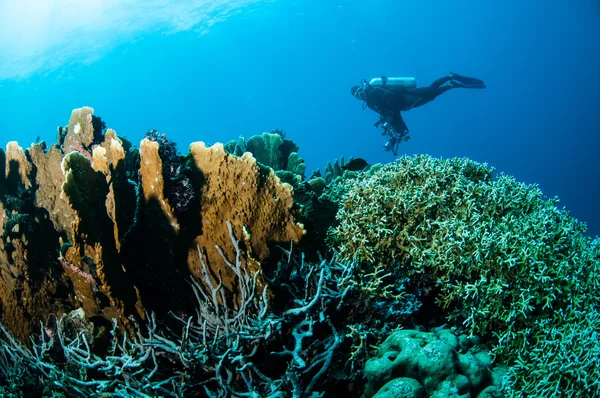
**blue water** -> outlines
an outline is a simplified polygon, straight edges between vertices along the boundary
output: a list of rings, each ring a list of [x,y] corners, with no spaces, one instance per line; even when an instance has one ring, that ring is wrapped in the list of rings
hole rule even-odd
[[[47,142],[55,142],[57,125],[66,125],[72,109],[90,105],[109,127],[138,143],[148,129],[158,129],[186,149],[190,142],[202,140],[211,144],[282,128],[300,147],[300,153],[309,166],[307,173],[342,155],[361,157],[372,163],[393,161],[392,155],[381,150],[385,140],[373,125],[378,116],[351,97],[349,89],[363,78],[382,76],[415,76],[420,86],[451,72],[482,78],[489,87],[484,90],[452,90],[423,107],[403,113],[413,138],[400,146],[400,154],[425,153],[441,157],[468,157],[515,176],[520,182],[537,183],[548,196],[559,196],[560,205],[587,224],[591,235],[600,235],[600,159],[599,155],[600,111],[597,97],[600,90],[600,4],[595,0],[530,2],[513,0],[498,2],[465,0],[297,1],[190,1],[174,11],[163,2],[128,2],[136,6],[126,9],[111,1],[90,1],[92,10],[71,1],[66,9],[61,1],[25,1],[27,8],[0,4],[0,143],[16,140],[26,147],[39,136]]]

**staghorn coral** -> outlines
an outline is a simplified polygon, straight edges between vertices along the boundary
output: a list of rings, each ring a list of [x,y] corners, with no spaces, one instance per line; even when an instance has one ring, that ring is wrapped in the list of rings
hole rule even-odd
[[[598,330],[600,241],[583,237],[584,227],[536,189],[504,176],[493,178],[493,169],[464,159],[401,158],[396,165],[374,166],[367,172],[343,172],[331,165],[332,178],[309,182],[262,166],[251,153],[226,154],[222,145],[193,144],[185,157],[177,153],[175,144],[154,132],[135,149],[112,130],[99,137],[104,128],[89,108],[76,111],[68,128],[59,130],[65,135],[86,132],[87,144],[75,140],[66,153],[64,143],[54,146],[34,145],[25,152],[13,143],[9,155],[0,150],[0,312],[4,325],[0,331],[0,393],[25,392],[26,397],[42,393],[43,382],[67,394],[159,395],[247,395],[308,397],[324,392],[333,396],[358,396],[362,382],[356,372],[384,334],[400,325],[428,325],[434,316],[425,300],[437,301],[444,320],[482,335],[498,359],[510,365],[503,392],[508,396],[599,395]],[[306,243],[302,222],[313,217],[311,249],[323,246],[322,234],[313,225],[327,225],[337,209],[338,223],[330,231],[329,241],[345,260],[341,263],[320,261],[315,264],[295,260],[291,249],[273,271],[273,243]],[[389,382],[379,396],[409,389],[418,395],[420,382],[404,378]],[[451,376],[444,387],[450,395],[462,390],[465,378]],[[290,151],[287,168],[303,165]],[[21,345],[14,336],[31,344],[33,352]],[[432,356],[449,351],[430,349]],[[320,257],[316,249],[305,257]],[[472,361],[458,364],[468,369]]]
[[[143,396],[186,397],[262,396],[281,397],[292,394],[299,398],[322,396],[326,390],[357,395],[350,383],[341,389],[335,382],[345,361],[342,348],[343,334],[335,323],[343,323],[344,318],[334,316],[357,305],[350,297],[353,289],[345,284],[356,268],[354,264],[342,264],[333,259],[309,265],[290,253],[278,265],[281,271],[275,285],[302,292],[304,297],[286,303],[276,314],[268,310],[268,290],[259,293],[256,274],[252,275],[244,265],[247,254],[233,232],[231,222],[226,225],[235,253],[233,263],[223,256],[224,264],[238,275],[235,291],[242,292],[241,304],[237,309],[227,305],[228,299],[217,300],[232,295],[222,284],[205,279],[206,284],[192,283],[195,293],[196,315],[187,317],[174,316],[182,326],[178,331],[166,329],[154,314],[130,336],[119,333],[116,320],[104,332],[110,337],[101,355],[93,349],[104,340],[80,309],[58,317],[53,317],[41,330],[31,349],[25,347],[0,323],[0,393],[33,396],[49,393],[44,386],[51,386],[53,394],[61,393],[70,396]],[[302,273],[293,287],[286,284],[286,271],[296,268]],[[209,269],[201,256],[201,266],[206,273]]]
[[[587,315],[595,312],[600,304],[595,291],[600,284],[600,241],[584,237],[585,226],[555,206],[558,200],[546,199],[538,187],[519,183],[509,176],[492,177],[493,169],[466,159],[435,159],[428,156],[401,157],[396,163],[372,168],[369,172],[340,181],[331,197],[340,204],[337,216],[339,225],[331,229],[329,237],[344,259],[356,256],[365,263],[363,277],[377,264],[417,281],[428,279],[428,286],[448,321],[465,327],[468,332],[491,337],[493,352],[498,359],[512,365],[519,364],[522,358],[528,358],[526,365],[513,367],[513,378],[505,388],[517,396],[524,393],[545,395],[551,386],[569,396],[586,389],[599,395],[600,368],[581,356],[572,358],[573,373],[561,372],[560,363],[552,360],[548,350],[541,350],[545,345],[566,347],[556,330],[575,330],[580,319],[597,319]],[[533,352],[537,354],[544,370],[532,372]],[[588,334],[595,322],[588,322],[579,333]],[[599,349],[596,340],[587,342],[593,353]],[[557,382],[542,375],[563,373]],[[374,294],[393,281],[383,281]]]

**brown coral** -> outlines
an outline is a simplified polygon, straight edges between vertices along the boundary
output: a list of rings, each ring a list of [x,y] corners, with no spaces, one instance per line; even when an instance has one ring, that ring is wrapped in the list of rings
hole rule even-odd
[[[25,154],[23,150],[16,141],[12,141],[7,144],[5,157],[6,159],[6,178],[13,170],[17,172],[20,177],[22,184],[27,188],[31,188],[31,183],[29,179],[29,175],[31,171],[31,166],[27,160]]]
[[[52,146],[46,153],[41,144],[33,145],[27,149],[27,153],[36,169],[36,178],[37,189],[35,193],[35,205],[39,207],[47,209],[49,213],[56,230],[63,235],[70,236],[72,232],[72,222],[74,213],[68,202],[61,198],[61,188],[64,178],[61,168],[61,163],[64,155],[61,149],[56,146]]]
[[[240,157],[226,154],[221,143],[208,148],[201,142],[191,145],[187,168],[178,156],[161,160],[160,143],[144,139],[139,148],[139,170],[133,170],[135,152],[126,150],[114,130],[107,130],[103,137],[94,132],[93,109],[85,107],[73,111],[68,129],[59,129],[59,144],[46,149],[45,144],[32,145],[25,153],[16,142],[9,143],[6,153],[0,149],[0,319],[18,337],[24,339],[37,332],[40,322],[50,313],[60,314],[81,307],[88,318],[99,316],[118,319],[127,325],[129,315],[144,316],[144,308],[164,318],[169,312],[190,313],[193,294],[187,283],[192,276],[199,277],[198,247],[202,250],[214,276],[221,272],[225,286],[231,287],[232,278],[217,248],[233,263],[235,252],[225,221],[232,223],[236,237],[241,239],[251,264],[246,264],[251,274],[259,269],[258,263],[269,255],[269,243],[299,241],[304,234],[303,225],[295,223],[291,185],[281,182],[271,169],[260,166],[249,152]],[[174,178],[194,202],[186,209],[176,211],[169,202]],[[139,182],[132,182],[127,175],[139,171]],[[181,178],[183,168],[196,178]]]
[[[39,321],[44,319],[50,313],[62,314],[66,305],[71,300],[67,293],[66,280],[61,278],[54,254],[58,252],[58,236],[45,212],[40,209],[35,209],[29,214],[20,214],[13,210],[9,215],[3,205],[0,203],[0,230],[1,234],[0,245],[0,317],[3,324],[7,326],[12,333],[23,341],[33,333],[39,330]]]
[[[224,150],[223,145],[219,143],[207,148],[204,142],[195,142],[190,147],[190,155],[204,180],[200,193],[201,207],[202,233],[195,238],[195,244],[204,251],[209,264],[214,271],[219,268],[224,269],[222,259],[216,248],[217,244],[226,253],[235,253],[226,225],[226,221],[231,221],[235,235],[239,238],[245,238],[251,255],[258,261],[264,260],[269,254],[268,242],[280,242],[299,241],[304,233],[303,225],[295,222],[292,214],[293,198],[291,185],[281,182],[272,169],[262,170],[252,155],[247,153],[240,157],[227,154]],[[188,263],[193,274],[199,278],[199,262],[197,250],[195,246],[189,250]]]
[[[67,134],[64,143],[64,154],[68,153],[72,151],[81,151],[90,146],[94,139],[94,131],[92,123],[93,108],[89,107],[81,107],[83,108],[74,109],[72,112],[67,130]]]
[[[123,175],[124,161],[126,156],[121,141],[117,136],[113,129],[107,130],[104,138],[104,142],[94,148],[92,154],[93,161],[92,166],[94,170],[103,172],[106,177],[106,180],[109,185],[109,191],[105,203],[108,214],[113,224],[115,242],[117,250],[120,250],[120,237],[123,232],[119,230],[119,221],[117,213],[117,201],[115,189],[119,172]]]
[[[143,139],[140,145],[140,169],[141,179],[144,197],[146,201],[153,199],[159,203],[163,213],[168,219],[176,233],[179,229],[179,225],[174,215],[172,208],[164,197],[164,184],[162,172],[162,161],[159,155],[159,142]]]

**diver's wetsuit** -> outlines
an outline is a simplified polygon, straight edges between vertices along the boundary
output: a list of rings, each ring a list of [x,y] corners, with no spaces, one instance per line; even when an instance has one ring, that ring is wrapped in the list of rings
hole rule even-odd
[[[399,111],[406,111],[421,106],[430,102],[438,96],[451,89],[452,85],[442,86],[447,82],[452,80],[452,76],[446,76],[436,80],[429,86],[410,89],[402,87],[390,87],[386,88],[370,86],[366,91],[366,95],[365,102],[368,107],[383,116],[387,116],[397,113],[400,119],[403,119],[399,115]]]
[[[463,87],[464,88],[485,88],[484,82],[478,79],[459,75],[454,73],[437,79],[427,87],[407,88],[400,86],[386,86],[382,87],[365,84],[363,99],[368,107],[380,115],[380,119],[375,125],[383,124],[384,130],[384,134],[390,135],[392,141],[385,146],[387,150],[390,143],[393,149],[400,140],[408,138],[408,128],[401,115],[401,111],[406,111],[426,104],[432,101],[440,95],[453,88]],[[357,90],[354,87],[352,91],[354,96]],[[444,85],[449,82],[450,84]]]

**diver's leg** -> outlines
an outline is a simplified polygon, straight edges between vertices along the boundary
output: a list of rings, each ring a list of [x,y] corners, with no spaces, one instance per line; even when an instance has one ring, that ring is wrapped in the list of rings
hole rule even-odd
[[[440,95],[453,88],[449,85],[434,87],[436,86],[430,85],[432,86],[413,89],[409,91],[411,97],[417,97],[420,99],[415,102],[412,108],[415,108],[426,104],[432,101]]]
[[[441,86],[447,82],[453,79],[452,74],[450,74],[450,75],[439,78],[435,80],[431,83],[429,87],[433,88],[437,88]]]

